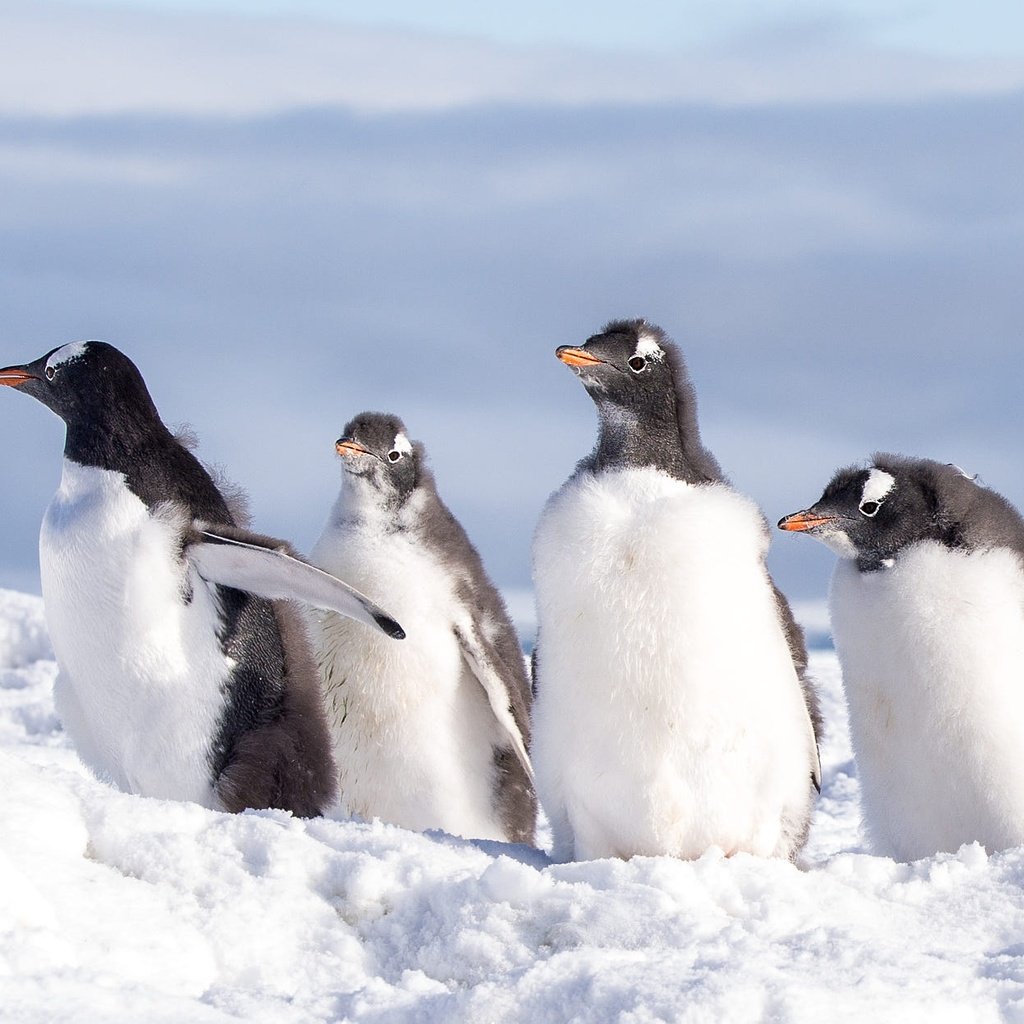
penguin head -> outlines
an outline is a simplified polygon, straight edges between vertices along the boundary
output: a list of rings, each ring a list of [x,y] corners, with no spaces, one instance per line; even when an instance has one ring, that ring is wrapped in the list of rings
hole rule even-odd
[[[143,378],[133,362],[116,348],[101,341],[84,341],[64,345],[52,350],[33,362],[0,369],[0,384],[11,386],[37,399],[62,418],[69,427],[81,425],[93,429],[114,418],[158,417]]]
[[[599,461],[607,465],[652,465],[691,483],[722,480],[721,468],[701,443],[696,411],[696,397],[681,353],[661,329],[643,319],[613,321],[579,347],[560,346],[555,355],[574,370],[598,408],[602,433],[598,443]]]
[[[402,503],[419,484],[421,475],[422,445],[409,441],[404,423],[396,416],[382,413],[364,412],[349,421],[335,446],[340,456],[346,476],[370,486],[387,503]]]
[[[607,403],[632,412],[639,418],[646,411],[655,410],[675,401],[675,375],[680,369],[678,354],[661,329],[641,319],[626,321],[614,321],[606,325],[602,332],[590,337],[581,347],[561,346],[556,351],[556,357],[574,369],[589,394],[600,405]]]
[[[807,509],[784,517],[777,526],[782,530],[806,533],[830,547],[842,557],[855,559],[861,571],[872,571],[891,566],[902,550],[919,541],[933,540],[952,548],[965,546],[970,511],[1004,501],[986,490],[956,467],[928,460],[878,454],[869,468],[846,468],[837,472],[818,501]]]

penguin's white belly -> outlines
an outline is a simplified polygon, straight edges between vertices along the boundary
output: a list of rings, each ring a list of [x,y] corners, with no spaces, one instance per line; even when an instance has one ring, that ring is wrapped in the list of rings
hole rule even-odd
[[[710,847],[788,857],[804,832],[812,796],[813,736],[802,694],[762,560],[768,539],[757,507],[723,485],[692,487],[651,469],[573,477],[549,502],[534,538],[534,571],[539,621],[539,676],[534,708],[532,751],[541,800],[552,819],[557,858],[669,854],[694,858]]]
[[[877,851],[908,861],[977,840],[993,851],[1024,843],[1024,772],[1020,771],[1024,741],[1024,577],[1018,557],[1004,549],[966,554],[924,541],[904,551],[891,568],[861,575],[852,562],[840,561],[833,578],[830,600],[834,635],[842,667],[866,825]]]
[[[180,532],[168,522],[152,517],[144,503],[129,490],[122,474],[65,461],[62,482],[44,517],[40,538],[41,579],[48,626],[61,671],[55,691],[58,713],[85,763],[123,789],[148,796],[188,800],[214,806],[209,750],[224,703],[223,687],[230,670],[213,629],[219,615],[207,586],[191,571],[192,601],[186,606],[181,595],[185,577],[177,547]]]
[[[489,707],[483,688],[467,667],[452,629],[462,616],[448,574],[413,540],[357,527],[337,530],[329,526],[312,553],[312,562],[344,578],[395,616],[407,633],[399,644],[333,613],[314,613],[312,630],[324,688],[340,782],[339,810],[367,819],[378,818],[414,830],[439,829],[469,838],[507,839],[496,809],[494,752],[509,743]]]

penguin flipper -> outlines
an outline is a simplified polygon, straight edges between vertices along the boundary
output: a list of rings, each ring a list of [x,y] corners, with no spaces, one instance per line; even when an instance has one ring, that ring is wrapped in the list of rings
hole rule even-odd
[[[455,625],[454,634],[459,644],[464,660],[484,690],[495,718],[508,734],[514,751],[531,784],[535,789],[535,776],[522,734],[511,712],[508,690],[499,670],[472,628],[467,630]]]
[[[768,580],[771,587],[777,612],[786,637],[800,685],[808,717],[810,732],[811,780],[816,792],[820,794],[821,784],[820,746],[823,728],[819,698],[813,681],[808,672],[808,655],[803,631],[797,622],[787,600],[768,574]]]
[[[294,600],[335,612],[379,629],[393,639],[403,639],[406,635],[399,623],[361,593],[330,574],[297,558],[283,550],[245,541],[206,529],[200,529],[196,540],[186,546],[185,554],[202,578],[213,583],[249,592],[271,600]]]

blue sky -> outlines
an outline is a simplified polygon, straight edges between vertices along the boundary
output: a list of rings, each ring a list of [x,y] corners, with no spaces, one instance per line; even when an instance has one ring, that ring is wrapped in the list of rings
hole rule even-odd
[[[976,0],[968,6],[958,0],[836,0],[796,3],[791,0],[705,0],[697,1],[641,0],[625,5],[615,0],[553,3],[533,0],[511,3],[483,4],[473,0],[428,4],[412,0],[378,0],[372,3],[331,0],[120,0],[105,4],[91,0],[81,6],[116,6],[202,13],[228,12],[247,17],[311,17],[364,26],[407,29],[475,37],[516,45],[573,46],[603,50],[659,51],[725,45],[743,38],[812,31],[843,33],[867,44],[949,55],[1020,54],[1024,49],[1024,8],[1014,0]]]
[[[837,6],[826,21],[782,5],[692,7],[679,44],[663,7],[632,5],[617,30],[607,7],[563,21],[518,4],[515,18],[478,24],[475,7],[445,6],[425,30],[380,4],[375,17],[332,3],[330,19],[312,4],[240,17],[226,5],[0,3],[0,285],[6,362],[24,361],[66,341],[99,336],[126,350],[142,368],[166,420],[193,424],[205,455],[251,492],[257,527],[311,547],[339,484],[333,441],[348,418],[369,407],[397,412],[429,449],[442,491],[503,586],[528,584],[530,535],[544,501],[594,441],[593,407],[553,348],[581,341],[612,317],[647,315],[682,344],[697,386],[705,437],[736,484],[759,500],[771,521],[814,500],[835,468],[883,448],[955,461],[1023,504],[1019,402],[1024,300],[1019,280],[1024,258],[1024,64],[1009,7],[976,6],[960,17],[962,50],[934,42],[945,6]],[[60,425],[47,411],[12,393],[0,395],[6,520],[0,586],[34,587],[38,521],[59,477]],[[776,535],[771,562],[783,587],[795,597],[823,597],[832,556],[801,538]],[[916,19],[917,41],[891,35]]]

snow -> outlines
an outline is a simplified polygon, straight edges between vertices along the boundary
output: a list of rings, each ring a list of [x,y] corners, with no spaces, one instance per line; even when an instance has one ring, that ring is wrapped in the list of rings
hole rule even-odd
[[[906,865],[864,853],[858,825],[858,797],[836,659],[829,649],[811,655],[829,725],[822,752],[824,787],[808,849],[800,865],[711,852],[693,863],[657,858],[550,865],[541,851],[409,832],[377,822],[301,821],[279,812],[218,813],[193,805],[124,795],[89,777],[71,750],[53,713],[51,689],[55,672],[38,599],[0,590],[0,1021],[307,1022],[672,1021],[1024,1021],[1024,849],[989,854],[975,845]]]

